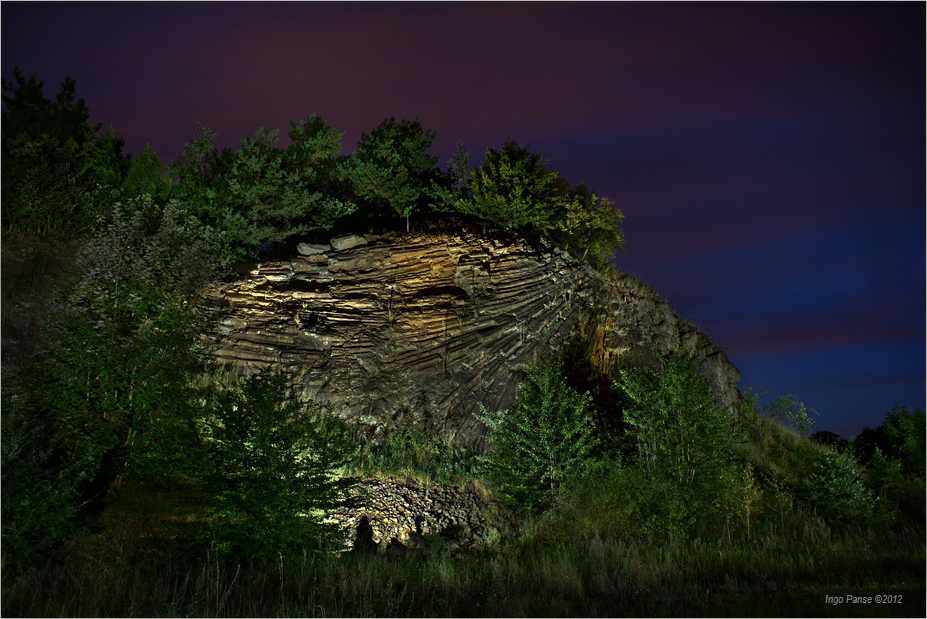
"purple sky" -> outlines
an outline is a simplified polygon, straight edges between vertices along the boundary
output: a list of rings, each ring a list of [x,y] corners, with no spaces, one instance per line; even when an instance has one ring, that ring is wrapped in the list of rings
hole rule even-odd
[[[66,74],[72,76],[95,121],[111,123],[133,153],[149,142],[164,163],[174,158],[199,121],[218,133],[221,146],[236,146],[261,125],[284,130],[289,122],[317,113],[345,132],[344,153],[351,152],[359,136],[390,116],[417,119],[438,134],[434,149],[444,166],[458,138],[478,163],[486,146],[498,147],[510,136],[544,154],[552,169],[611,198],[624,213],[627,245],[615,265],[659,291],[683,317],[707,332],[742,371],[741,387],[793,394],[820,413],[816,428],[851,435],[865,425],[878,426],[893,404],[925,408],[925,5],[921,3],[539,3],[257,3],[6,3],[0,6],[3,76],[10,80],[14,64],[46,81],[46,96],[53,97]]]

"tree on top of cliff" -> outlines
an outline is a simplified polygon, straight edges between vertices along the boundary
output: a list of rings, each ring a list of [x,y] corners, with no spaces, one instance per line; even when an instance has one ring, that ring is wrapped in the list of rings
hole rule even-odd
[[[558,173],[545,169],[547,161],[538,153],[531,153],[526,147],[510,139],[498,151],[490,147],[486,151],[484,161],[473,173],[464,193],[455,203],[456,209],[463,213],[472,214],[501,226],[509,228],[531,225],[543,231],[550,229],[559,211],[563,210],[569,202],[570,186]]]
[[[417,119],[410,120],[390,118],[384,121],[369,134],[363,133],[355,151],[343,167],[343,173],[352,185],[357,196],[367,200],[373,208],[387,203],[395,213],[406,218],[407,229],[410,214],[429,196],[428,191],[438,158],[427,152],[436,137],[433,131],[424,129]]]
[[[288,133],[292,143],[284,151],[278,148],[279,131],[260,127],[253,138],[244,137],[238,151],[224,149],[221,153],[212,148],[216,135],[201,125],[188,139],[182,155],[170,166],[177,193],[187,207],[206,223],[225,232],[239,259],[250,257],[260,244],[278,242],[309,231],[330,228],[336,220],[354,211],[354,205],[338,191],[337,164],[343,132],[332,128],[315,114],[307,120],[291,123]]]
[[[548,161],[538,153],[530,152],[527,147],[509,139],[500,150],[487,149],[484,162],[472,172],[466,169],[467,154],[458,143],[457,151],[449,164],[449,177],[457,181],[458,187],[455,191],[436,186],[435,193],[445,206],[464,213],[475,215],[502,227],[511,228],[530,226],[546,235],[556,244],[600,271],[605,271],[614,252],[624,248],[624,237],[620,227],[624,215],[606,198],[597,196],[582,183],[574,188],[559,174],[546,168]]]

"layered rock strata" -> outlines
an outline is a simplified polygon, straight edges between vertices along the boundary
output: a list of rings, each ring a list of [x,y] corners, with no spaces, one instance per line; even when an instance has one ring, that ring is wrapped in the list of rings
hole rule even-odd
[[[587,362],[604,376],[617,378],[619,368],[653,362],[652,348],[665,353],[683,346],[698,361],[699,370],[709,381],[720,402],[729,407],[739,396],[734,384],[740,376],[723,352],[693,326],[680,319],[658,295],[629,276],[604,277],[560,250],[526,241],[470,234],[393,234],[374,236],[348,235],[324,244],[300,244],[297,258],[251,265],[242,270],[243,277],[219,286],[213,295],[225,305],[224,315],[209,340],[216,360],[251,372],[271,364],[291,374],[295,393],[378,436],[404,426],[443,434],[454,445],[485,451],[485,428],[474,416],[482,405],[491,410],[511,407],[525,366],[541,353],[579,346]]]

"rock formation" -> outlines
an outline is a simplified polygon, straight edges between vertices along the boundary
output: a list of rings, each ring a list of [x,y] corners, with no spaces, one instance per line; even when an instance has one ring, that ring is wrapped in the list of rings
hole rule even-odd
[[[339,524],[344,534],[344,549],[349,551],[391,553],[409,551],[428,551],[429,538],[439,537],[444,551],[457,552],[486,547],[499,533],[490,526],[489,504],[477,493],[449,485],[433,484],[427,487],[387,480],[370,480],[353,486],[349,498],[328,514],[328,521]]]
[[[379,436],[404,425],[445,435],[455,445],[485,451],[484,427],[474,416],[481,404],[490,410],[511,407],[525,366],[545,351],[579,350],[588,367],[613,380],[621,368],[653,362],[652,347],[664,353],[683,346],[697,360],[699,371],[707,377],[719,401],[729,408],[740,396],[734,386],[740,374],[708,337],[678,317],[661,297],[629,276],[605,277],[556,248],[518,238],[462,233],[350,235],[322,244],[300,244],[293,259],[254,264],[242,269],[242,278],[219,285],[213,294],[224,305],[223,316],[208,340],[216,360],[252,371],[271,364],[290,373],[296,394]]]

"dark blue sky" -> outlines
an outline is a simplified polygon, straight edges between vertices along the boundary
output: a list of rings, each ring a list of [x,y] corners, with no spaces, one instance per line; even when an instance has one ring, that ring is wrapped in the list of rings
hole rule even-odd
[[[682,316],[706,331],[743,372],[741,387],[793,394],[819,412],[817,427],[850,436],[865,425],[878,426],[893,404],[925,408],[925,7],[923,3],[376,3],[189,3],[1,3],[2,75],[10,80],[14,64],[46,81],[46,96],[53,96],[65,75],[72,76],[95,121],[111,123],[133,153],[149,142],[165,162],[175,157],[199,121],[218,132],[221,145],[234,146],[262,125],[285,129],[289,122],[317,113],[345,132],[344,152],[351,152],[358,137],[389,116],[416,118],[439,135],[434,148],[444,165],[458,138],[478,162],[487,146],[499,147],[510,136],[545,154],[552,169],[613,199],[625,215],[626,248],[615,264],[660,292]]]

